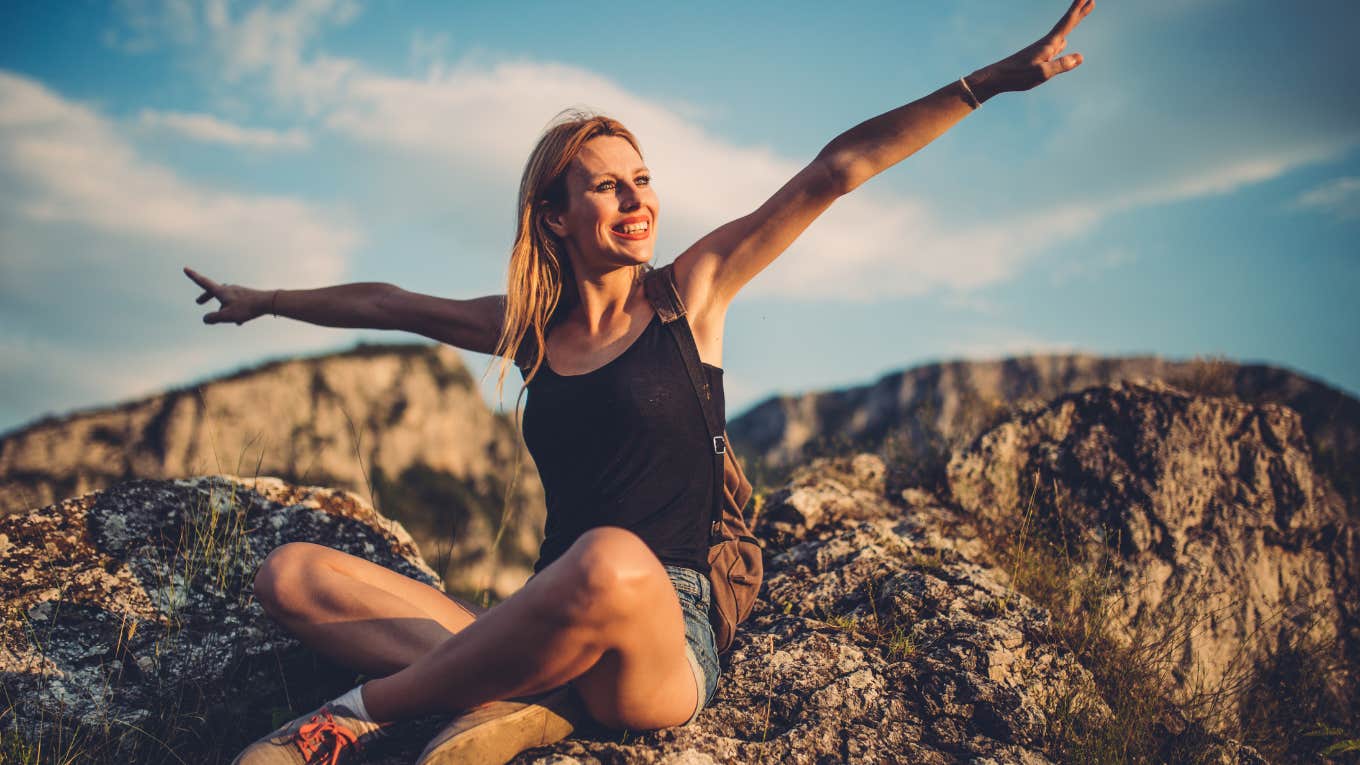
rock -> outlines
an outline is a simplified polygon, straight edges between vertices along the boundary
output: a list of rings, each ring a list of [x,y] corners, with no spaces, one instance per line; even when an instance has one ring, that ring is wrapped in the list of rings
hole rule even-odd
[[[1357,634],[1356,526],[1326,479],[1316,473],[1300,414],[1278,404],[1251,405],[1234,398],[1196,396],[1155,381],[1097,387],[1061,396],[1042,409],[996,427],[950,461],[947,474],[954,500],[980,522],[1018,531],[1032,507],[1031,528],[1048,541],[1062,541],[1092,566],[1108,561],[1123,583],[1108,604],[1129,636],[1140,630],[1183,642],[1183,651],[1172,664],[1170,680],[1185,690],[1210,689],[1239,680],[1280,631],[1327,641],[1340,637],[1354,645]]]
[[[756,526],[768,558],[761,598],[722,663],[724,673],[713,702],[692,726],[640,733],[585,726],[565,741],[521,754],[514,763],[575,763],[880,762],[1038,764],[1054,761],[1052,733],[1075,708],[1089,724],[1111,715],[1091,675],[1055,635],[1049,613],[1009,587],[1005,573],[986,564],[970,518],[921,488],[889,493],[884,462],[871,454],[812,462],[781,490],[802,509],[762,514]],[[334,666],[321,666],[261,613],[249,594],[251,575],[265,553],[282,542],[304,539],[345,549],[437,586],[409,536],[347,492],[297,488],[276,480],[217,477],[173,482],[137,481],[28,514],[0,519],[0,532],[9,542],[0,591],[15,618],[6,618],[0,667],[9,696],[25,700],[0,725],[39,727],[59,710],[116,734],[99,753],[101,761],[168,759],[222,761],[279,722],[349,688],[354,675]],[[434,717],[403,722],[371,754],[382,765],[410,762],[443,720]],[[1218,749],[1221,762],[1258,763],[1252,750],[1226,742]],[[117,733],[130,725],[159,734],[160,743]]]
[[[441,584],[401,525],[380,516],[355,495],[344,491],[295,487],[273,478],[245,479],[217,476],[180,481],[134,481],[28,513],[0,518],[0,529],[10,543],[0,557],[0,596],[6,612],[0,639],[0,678],[14,713],[3,715],[3,727],[35,739],[56,735],[56,726],[79,725],[85,732],[104,731],[102,755],[114,762],[166,755],[129,731],[159,733],[168,746],[202,750],[206,742],[235,751],[271,727],[270,711],[287,712],[288,699],[323,697],[347,689],[354,675],[333,667],[314,674],[296,671],[317,663],[315,657],[265,615],[250,591],[255,569],[272,548],[291,541],[314,541],[360,556],[436,587]],[[210,723],[230,710],[254,725],[250,730],[215,730]]]
[[[360,494],[387,516],[401,521],[453,591],[468,594],[487,588],[499,598],[517,590],[529,576],[541,542],[545,507],[537,473],[509,418],[489,410],[457,351],[450,347],[431,345],[362,346],[344,353],[275,362],[133,402],[40,421],[0,437],[0,515],[40,507],[135,478],[164,479],[223,472],[278,476],[293,483],[326,485]],[[507,493],[510,505],[506,531],[494,556],[488,553],[506,508]]]
[[[886,468],[882,460],[874,455],[860,454],[849,460],[816,460],[805,470],[801,471],[783,488],[772,493],[763,503],[759,520],[766,537],[791,534],[826,523],[851,518],[883,515],[886,511],[885,482]]]
[[[1234,396],[1253,403],[1281,403],[1300,413],[1319,471],[1328,477],[1343,495],[1356,518],[1360,515],[1360,399],[1293,371],[1265,365],[1239,364],[1220,359],[1176,361],[1154,357],[1111,358],[1080,354],[1027,355],[995,361],[954,361],[923,365],[886,375],[873,384],[766,399],[730,422],[728,429],[738,455],[778,475],[816,455],[845,453],[849,450],[877,450],[896,466],[907,466],[906,486],[939,481],[950,454],[1019,411],[1042,406],[1059,395],[1099,385],[1158,379],[1204,396]]]
[[[551,748],[523,754],[515,763],[826,762],[951,762],[1046,763],[1043,738],[1048,712],[1064,697],[1100,706],[1088,673],[1047,635],[1046,613],[1007,589],[994,572],[931,540],[951,511],[939,506],[904,507],[883,496],[884,463],[870,454],[815,462],[778,493],[802,504],[799,514],[772,509],[761,514],[757,536],[784,540],[769,545],[765,587],[750,620],[742,625],[732,651],[723,657],[724,672],[713,702],[692,726],[626,737],[590,730]]]

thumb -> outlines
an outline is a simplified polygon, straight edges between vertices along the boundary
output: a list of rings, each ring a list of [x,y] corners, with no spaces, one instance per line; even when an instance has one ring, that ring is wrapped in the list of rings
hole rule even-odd
[[[204,315],[203,320],[204,324],[213,324],[220,323],[225,320],[221,311],[217,311]]]

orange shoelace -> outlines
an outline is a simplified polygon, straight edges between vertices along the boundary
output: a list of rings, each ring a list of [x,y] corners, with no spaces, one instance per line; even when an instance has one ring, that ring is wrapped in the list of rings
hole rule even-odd
[[[341,751],[347,746],[351,745],[360,748],[355,733],[334,720],[328,709],[322,709],[320,715],[312,716],[309,721],[298,729],[295,742],[309,763],[313,762],[311,758],[318,753],[328,741],[331,745],[325,760],[316,760],[318,764],[323,762],[327,765],[338,765]],[[322,715],[325,720],[319,720]]]

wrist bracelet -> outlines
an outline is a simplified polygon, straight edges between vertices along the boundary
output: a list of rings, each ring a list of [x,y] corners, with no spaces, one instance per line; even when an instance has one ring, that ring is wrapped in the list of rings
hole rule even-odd
[[[961,84],[968,97],[969,102],[974,109],[980,108],[981,104],[966,81],[962,76],[959,81]]]
[[[271,307],[270,312],[276,319],[278,315],[276,311],[276,303],[279,291],[281,291],[276,289],[271,299]]]

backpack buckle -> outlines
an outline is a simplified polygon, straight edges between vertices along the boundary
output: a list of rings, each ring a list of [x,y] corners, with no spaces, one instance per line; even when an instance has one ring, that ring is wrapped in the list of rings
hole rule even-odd
[[[727,446],[724,436],[712,436],[714,453],[719,455],[727,453]]]

